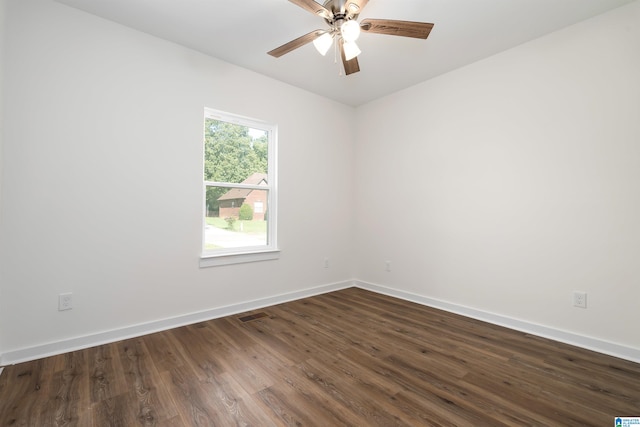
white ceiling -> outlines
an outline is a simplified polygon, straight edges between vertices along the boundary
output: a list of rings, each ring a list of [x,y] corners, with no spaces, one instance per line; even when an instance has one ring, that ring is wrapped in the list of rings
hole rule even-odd
[[[341,66],[335,64],[332,51],[323,58],[310,43],[278,59],[266,55],[268,51],[313,30],[326,27],[324,20],[285,0],[56,0],[62,3],[195,50],[349,105],[357,106],[520,44],[627,3],[634,0],[371,0],[358,19],[377,18],[430,22],[436,24],[427,40],[363,33],[357,42],[363,52],[358,58],[361,71],[349,76],[341,75]]]

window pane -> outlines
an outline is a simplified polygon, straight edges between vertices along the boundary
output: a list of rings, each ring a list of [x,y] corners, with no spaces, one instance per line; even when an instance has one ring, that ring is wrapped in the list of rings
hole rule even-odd
[[[205,212],[203,236],[203,258],[234,256],[227,259],[238,259],[236,255],[277,251],[275,186],[276,182],[275,157],[277,146],[277,126],[261,121],[205,108],[204,129],[204,171],[203,176],[205,192]]]
[[[204,181],[235,183],[243,183],[255,174],[267,175],[268,171],[268,136],[266,131],[210,118],[206,118],[204,131],[205,139],[205,152]]]
[[[211,250],[229,248],[237,248],[259,246],[264,246],[268,245],[267,232],[268,200],[268,190],[216,187],[207,187],[207,213],[205,231],[205,250]],[[217,198],[216,209],[211,209],[209,194]],[[256,212],[255,205],[263,207],[261,212]]]

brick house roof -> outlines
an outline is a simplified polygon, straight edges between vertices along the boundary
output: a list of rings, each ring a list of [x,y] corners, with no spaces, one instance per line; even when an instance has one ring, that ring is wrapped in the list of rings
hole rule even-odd
[[[221,196],[216,200],[223,200],[244,199],[248,197],[248,195],[255,189],[247,189],[233,188],[226,193]],[[241,183],[244,184],[258,185],[264,181],[266,184],[267,180],[267,174],[261,173],[254,173]]]

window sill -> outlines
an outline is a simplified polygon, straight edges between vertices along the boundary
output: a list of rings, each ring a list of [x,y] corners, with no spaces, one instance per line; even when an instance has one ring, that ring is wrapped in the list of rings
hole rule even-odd
[[[199,262],[200,268],[204,268],[228,265],[273,260],[279,259],[281,250],[275,249],[273,250],[268,250],[256,252],[249,252],[229,254],[219,255],[202,255]]]

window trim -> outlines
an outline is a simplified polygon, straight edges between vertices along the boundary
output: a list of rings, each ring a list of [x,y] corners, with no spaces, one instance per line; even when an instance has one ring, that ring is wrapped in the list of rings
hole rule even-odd
[[[275,260],[279,259],[280,255],[280,249],[276,249],[274,250],[263,250],[252,252],[247,251],[234,254],[230,254],[206,256],[205,255],[201,256],[199,264],[200,268],[212,267],[245,263]]]
[[[207,119],[213,119],[265,131],[268,139],[267,158],[267,185],[258,185],[237,183],[206,181],[202,180],[201,200],[202,204],[201,243],[201,252],[199,264],[201,268],[242,263],[264,261],[278,259],[280,252],[277,242],[277,202],[278,198],[277,187],[277,125],[264,121],[204,107],[203,122]],[[267,226],[267,245],[249,246],[238,248],[228,248],[224,250],[209,251],[205,250],[206,218],[206,191],[208,186],[267,190],[268,221]],[[201,177],[204,177],[204,135],[203,133],[202,168]]]

